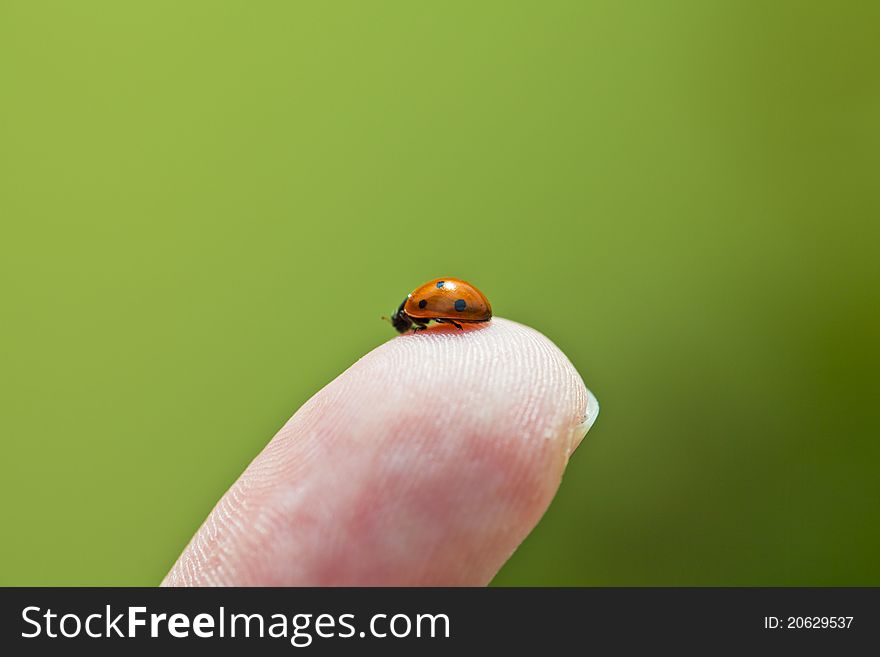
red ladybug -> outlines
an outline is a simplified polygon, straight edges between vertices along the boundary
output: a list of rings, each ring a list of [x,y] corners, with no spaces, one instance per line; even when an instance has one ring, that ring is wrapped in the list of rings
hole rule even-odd
[[[430,321],[453,324],[457,329],[462,329],[461,323],[475,323],[488,322],[493,314],[489,301],[477,288],[461,279],[447,277],[432,280],[422,285],[409,294],[391,318],[391,323],[398,332],[403,333],[410,329],[416,331],[425,329]]]

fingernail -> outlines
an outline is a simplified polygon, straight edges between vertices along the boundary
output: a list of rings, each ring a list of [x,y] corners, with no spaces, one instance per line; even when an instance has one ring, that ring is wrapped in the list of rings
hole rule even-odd
[[[573,429],[571,446],[569,458],[581,443],[588,432],[594,423],[599,413],[599,405],[598,401],[591,391],[587,388],[587,400],[585,410],[582,419]]]

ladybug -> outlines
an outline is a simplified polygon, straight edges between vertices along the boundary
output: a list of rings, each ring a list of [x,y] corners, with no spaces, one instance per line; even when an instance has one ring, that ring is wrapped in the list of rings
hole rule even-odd
[[[432,280],[422,285],[409,294],[391,318],[391,323],[398,332],[404,333],[408,330],[418,331],[425,329],[430,321],[441,323],[449,323],[462,330],[461,323],[477,323],[488,322],[492,316],[491,306],[485,295],[472,285],[460,279],[447,277]]]

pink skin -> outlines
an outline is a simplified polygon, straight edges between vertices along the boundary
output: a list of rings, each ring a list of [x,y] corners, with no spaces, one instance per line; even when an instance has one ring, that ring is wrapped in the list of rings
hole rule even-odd
[[[489,324],[465,326],[464,332],[446,325],[392,339],[363,357],[300,408],[221,499],[163,582],[167,586],[241,585],[293,586],[306,585],[486,585],[536,524],[556,492],[568,459],[594,420],[599,407],[566,357],[545,336],[520,324],[495,317]]]

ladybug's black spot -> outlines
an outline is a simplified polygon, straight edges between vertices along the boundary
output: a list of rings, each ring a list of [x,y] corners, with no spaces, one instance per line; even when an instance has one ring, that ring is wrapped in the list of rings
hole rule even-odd
[[[467,306],[467,305],[464,299],[457,299],[454,303],[454,307],[456,311],[461,312],[465,310]]]
[[[445,281],[439,281],[436,283],[436,287],[439,288],[443,288],[445,283]]]
[[[419,301],[418,306],[420,309],[424,309],[426,307],[427,303],[428,302],[424,299],[423,299]]]

